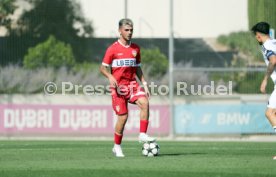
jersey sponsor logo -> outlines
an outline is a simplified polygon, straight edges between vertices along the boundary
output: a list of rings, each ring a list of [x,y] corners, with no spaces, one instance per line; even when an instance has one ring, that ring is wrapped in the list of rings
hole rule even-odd
[[[135,58],[137,55],[137,51],[136,50],[132,50],[132,54]]]
[[[112,67],[134,67],[138,66],[136,63],[136,59],[134,58],[130,58],[128,59],[114,59],[112,63]]]

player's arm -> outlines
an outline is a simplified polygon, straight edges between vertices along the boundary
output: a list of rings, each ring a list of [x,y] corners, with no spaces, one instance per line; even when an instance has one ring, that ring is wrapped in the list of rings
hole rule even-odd
[[[150,93],[148,88],[147,83],[144,77],[142,70],[140,66],[138,66],[136,71],[136,75],[139,80],[140,80],[144,87],[146,93],[148,97],[150,97]]]
[[[118,85],[116,80],[110,72],[110,70],[108,66],[102,65],[100,67],[100,72],[107,78],[108,78],[109,81],[111,86],[117,87]]]
[[[141,67],[141,57],[140,50],[139,48],[137,55],[137,66],[136,75],[140,81],[144,84],[146,84],[146,83]]]
[[[144,76],[142,70],[140,66],[138,66],[136,72],[136,74],[139,80],[143,83],[145,83],[146,82],[144,78]]]
[[[269,62],[266,73],[263,80],[261,85],[260,90],[262,93],[266,93],[266,88],[267,82],[271,75],[275,69],[276,65],[276,55],[271,55],[269,58]]]
[[[111,86],[116,87],[118,86],[117,82],[113,75],[111,74],[110,67],[112,63],[113,57],[113,53],[114,53],[112,49],[112,47],[109,47],[106,51],[105,56],[104,56],[102,64],[99,69],[102,74],[107,78],[108,78],[109,81]]]

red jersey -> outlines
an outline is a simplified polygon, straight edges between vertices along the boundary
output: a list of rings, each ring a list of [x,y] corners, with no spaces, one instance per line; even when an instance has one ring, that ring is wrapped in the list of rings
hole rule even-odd
[[[135,81],[136,79],[135,78],[137,69],[140,65],[140,50],[139,46],[133,43],[132,43],[128,46],[124,46],[119,40],[115,42],[110,46],[108,48],[103,59],[102,65],[109,66],[111,67],[111,72],[117,81],[118,85],[129,85],[131,81]]]

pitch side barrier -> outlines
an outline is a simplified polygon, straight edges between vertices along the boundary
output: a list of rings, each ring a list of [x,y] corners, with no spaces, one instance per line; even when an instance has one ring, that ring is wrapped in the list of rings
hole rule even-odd
[[[66,137],[111,137],[113,134],[116,117],[112,109],[109,96],[96,96],[90,97],[78,95],[55,95],[51,96],[43,95],[0,95],[0,135],[3,137]],[[260,95],[232,95],[231,97],[225,96],[190,96],[176,97],[174,101],[174,117],[173,119],[174,135],[219,135],[248,134],[273,133],[269,124],[264,115],[266,107],[266,96]],[[169,102],[168,97],[161,97],[153,96],[150,101],[150,118],[149,133],[158,137],[166,137],[170,135],[170,131]],[[139,111],[137,106],[129,105],[129,118],[126,126],[125,134],[136,136],[139,131]]]

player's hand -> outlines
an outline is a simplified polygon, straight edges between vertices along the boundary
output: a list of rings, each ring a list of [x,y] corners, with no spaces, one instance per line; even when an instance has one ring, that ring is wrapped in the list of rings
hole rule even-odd
[[[265,95],[266,91],[267,81],[268,80],[264,79],[261,84],[260,89],[261,93],[264,93]]]
[[[108,79],[109,79],[110,84],[112,87],[117,88],[118,86],[118,84],[115,78],[111,75]]]

